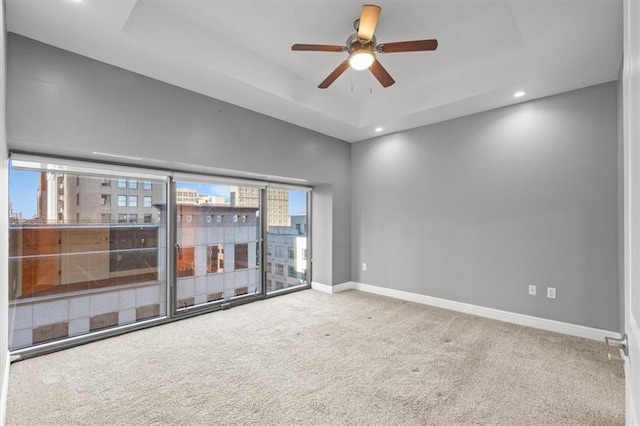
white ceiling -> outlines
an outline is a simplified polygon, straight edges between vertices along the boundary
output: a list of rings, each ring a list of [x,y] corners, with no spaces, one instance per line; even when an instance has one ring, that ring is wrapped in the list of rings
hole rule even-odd
[[[375,35],[379,42],[437,38],[440,46],[433,52],[378,54],[378,58],[397,83],[385,90],[368,71],[348,70],[326,91],[316,87],[348,55],[344,53],[291,52],[292,43],[343,44],[353,31],[353,20],[358,19],[363,1],[264,0],[254,1],[182,0],[83,0],[6,0],[7,30],[19,34],[350,142],[376,137],[375,127],[382,127],[385,134],[617,79],[622,53],[622,0],[540,0],[376,1],[383,9]],[[525,96],[517,99],[512,96],[517,89],[527,91]]]

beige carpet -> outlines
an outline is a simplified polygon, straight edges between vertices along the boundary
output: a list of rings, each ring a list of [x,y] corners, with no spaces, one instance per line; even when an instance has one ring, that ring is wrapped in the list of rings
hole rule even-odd
[[[624,424],[624,383],[622,366],[607,360],[604,344],[353,291],[330,295],[309,290],[136,332],[13,364],[11,368],[7,420],[7,425],[141,425],[286,424],[311,425],[353,424],[370,425],[446,425],[469,424],[494,425],[603,425]]]

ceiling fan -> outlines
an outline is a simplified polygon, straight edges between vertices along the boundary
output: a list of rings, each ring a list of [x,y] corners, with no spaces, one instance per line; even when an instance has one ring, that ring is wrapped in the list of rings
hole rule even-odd
[[[354,22],[355,33],[346,38],[346,46],[310,44],[295,44],[290,48],[294,51],[349,52],[349,58],[338,65],[318,87],[324,89],[328,87],[350,66],[357,70],[363,70],[368,68],[385,89],[396,82],[376,58],[375,53],[392,53],[436,50],[438,43],[436,39],[395,42],[378,44],[374,33],[381,11],[381,7],[374,5],[363,5],[360,18]]]

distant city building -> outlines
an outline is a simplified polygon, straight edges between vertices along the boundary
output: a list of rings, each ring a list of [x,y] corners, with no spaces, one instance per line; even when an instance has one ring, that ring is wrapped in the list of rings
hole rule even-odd
[[[275,226],[269,227],[267,241],[266,288],[268,292],[298,285],[306,282],[307,276],[307,258],[308,254],[307,237],[307,218],[304,214],[290,217],[291,226]]]
[[[229,205],[224,196],[219,196],[203,194],[198,194],[195,190],[187,188],[177,188],[176,193],[176,203],[179,205]]]
[[[176,268],[177,281],[176,292],[178,309],[191,306],[258,292],[260,288],[258,249],[259,231],[257,209],[248,207],[201,205],[184,205],[177,205],[176,220],[176,242],[179,247],[176,260]]]
[[[38,218],[45,223],[57,223],[61,224],[82,223],[88,224],[105,223],[152,223],[157,221],[159,211],[153,205],[166,202],[163,198],[164,188],[162,183],[144,180],[90,177],[59,173],[41,172],[38,194]]]
[[[176,191],[176,203],[180,205],[196,205],[198,200],[198,196],[197,191],[191,189],[185,188],[178,188]]]
[[[229,205],[229,202],[227,202],[225,197],[223,196],[215,196],[202,194],[198,194],[198,199],[197,204],[200,205],[219,205],[217,206]]]
[[[267,226],[290,226],[291,223],[289,213],[289,191],[285,189],[267,188]],[[259,204],[260,191],[258,188],[244,187],[231,187],[231,205],[239,207],[253,207],[258,208]]]
[[[24,222],[23,221],[23,219],[22,212],[14,212],[13,209],[13,205],[10,201],[9,204],[9,220],[11,224]]]

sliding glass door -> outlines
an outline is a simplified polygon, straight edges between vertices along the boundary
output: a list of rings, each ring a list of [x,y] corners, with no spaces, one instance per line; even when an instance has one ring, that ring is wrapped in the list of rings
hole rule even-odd
[[[308,287],[310,264],[309,217],[308,213],[309,197],[309,191],[275,186],[269,186],[266,192],[266,248],[267,252],[266,261],[266,292],[270,294],[293,288]]]
[[[248,298],[261,293],[260,266],[260,218],[261,188],[211,182],[181,179],[174,182],[176,198],[176,311],[188,310],[192,307],[210,304],[221,304],[241,298]]]

